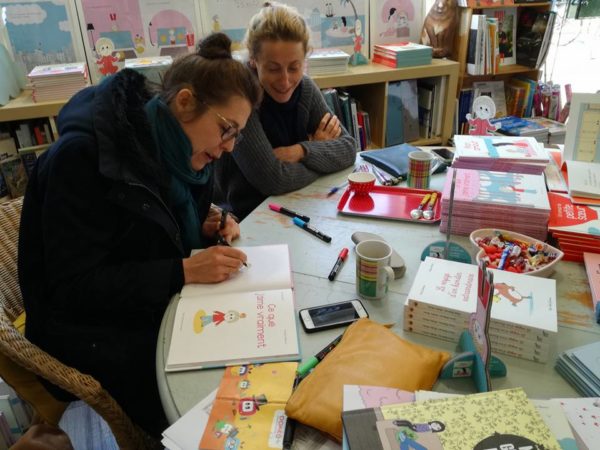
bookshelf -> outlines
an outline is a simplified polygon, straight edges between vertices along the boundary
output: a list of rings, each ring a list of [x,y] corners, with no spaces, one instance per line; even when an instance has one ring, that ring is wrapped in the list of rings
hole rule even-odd
[[[346,88],[360,104],[362,109],[369,113],[373,146],[381,148],[385,146],[388,83],[396,81],[443,76],[448,77],[448,81],[443,101],[443,119],[441,135],[430,139],[421,139],[411,142],[412,145],[445,145],[452,135],[459,70],[459,62],[442,59],[433,59],[431,65],[402,68],[392,68],[378,64],[370,64],[358,66],[350,66],[347,72],[313,77],[313,79],[320,88]]]
[[[62,107],[67,103],[68,99],[58,101],[46,102],[34,102],[32,98],[32,90],[24,90],[17,98],[10,100],[8,104],[0,107],[0,122],[16,121],[39,118],[52,117],[56,116]]]
[[[467,88],[472,86],[473,82],[477,81],[508,80],[516,75],[522,75],[533,80],[539,80],[540,76],[540,70],[516,64],[499,67],[498,73],[494,74],[480,75],[472,75],[468,74],[466,69],[469,37],[469,31],[472,15],[481,13],[488,9],[517,8],[517,18],[522,8],[534,8],[540,11],[546,11],[551,9],[552,4],[549,2],[537,2],[533,3],[523,3],[507,5],[481,6],[476,8],[464,7],[459,7],[459,14],[460,20],[459,27],[459,31],[456,35],[454,49],[451,58],[459,63],[459,74],[457,88],[457,97],[462,88]]]

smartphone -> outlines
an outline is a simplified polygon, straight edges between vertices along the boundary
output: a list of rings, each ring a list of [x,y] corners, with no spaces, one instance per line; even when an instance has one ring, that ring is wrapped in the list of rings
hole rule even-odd
[[[452,162],[454,158],[454,152],[451,151],[445,148],[437,148],[430,150],[442,159],[447,165],[451,165]]]
[[[353,300],[306,308],[299,311],[300,320],[306,332],[308,333],[331,328],[344,326],[364,317],[368,317],[368,313],[358,298]]]

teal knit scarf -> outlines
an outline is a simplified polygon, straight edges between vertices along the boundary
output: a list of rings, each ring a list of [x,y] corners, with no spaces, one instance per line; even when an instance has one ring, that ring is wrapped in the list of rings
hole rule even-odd
[[[145,104],[146,113],[150,124],[153,137],[161,158],[171,176],[169,196],[176,215],[182,228],[182,237],[185,248],[193,249],[202,247],[201,229],[202,225],[198,212],[196,202],[191,193],[190,185],[205,185],[211,177],[213,167],[209,164],[197,172],[191,168],[192,145],[177,120],[173,115],[168,105],[157,95]]]

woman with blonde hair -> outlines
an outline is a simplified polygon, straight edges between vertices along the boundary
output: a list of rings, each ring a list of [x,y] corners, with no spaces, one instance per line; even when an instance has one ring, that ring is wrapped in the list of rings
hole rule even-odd
[[[309,30],[304,20],[295,9],[283,4],[274,2],[266,4],[250,21],[246,34],[245,42],[249,53],[249,69],[255,74],[263,89],[264,97],[259,109],[252,112],[244,132],[244,140],[237,142],[233,153],[224,156],[216,166],[216,193],[218,201],[229,205],[238,217],[244,218],[268,196],[286,193],[306,186],[324,174],[335,172],[352,165],[355,160],[355,141],[342,126],[338,118],[329,112],[322,94],[314,82],[304,74],[305,59],[309,50]]]

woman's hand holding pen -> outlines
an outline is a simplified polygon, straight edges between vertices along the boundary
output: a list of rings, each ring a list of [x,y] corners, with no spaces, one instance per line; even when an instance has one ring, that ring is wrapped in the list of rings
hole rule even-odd
[[[225,246],[213,246],[197,253],[188,258],[183,258],[184,283],[216,283],[228,279],[231,274],[239,271],[247,259],[246,254],[240,250],[233,247]]]
[[[220,209],[212,208],[212,206],[202,227],[203,236],[212,237],[219,234],[229,243],[240,237],[240,229],[239,225],[230,214],[227,214],[223,226],[221,226],[222,213]]]
[[[309,137],[311,141],[322,141],[336,139],[341,135],[342,131],[341,125],[339,119],[334,115],[330,113],[326,113],[321,120],[317,129],[313,134]]]

